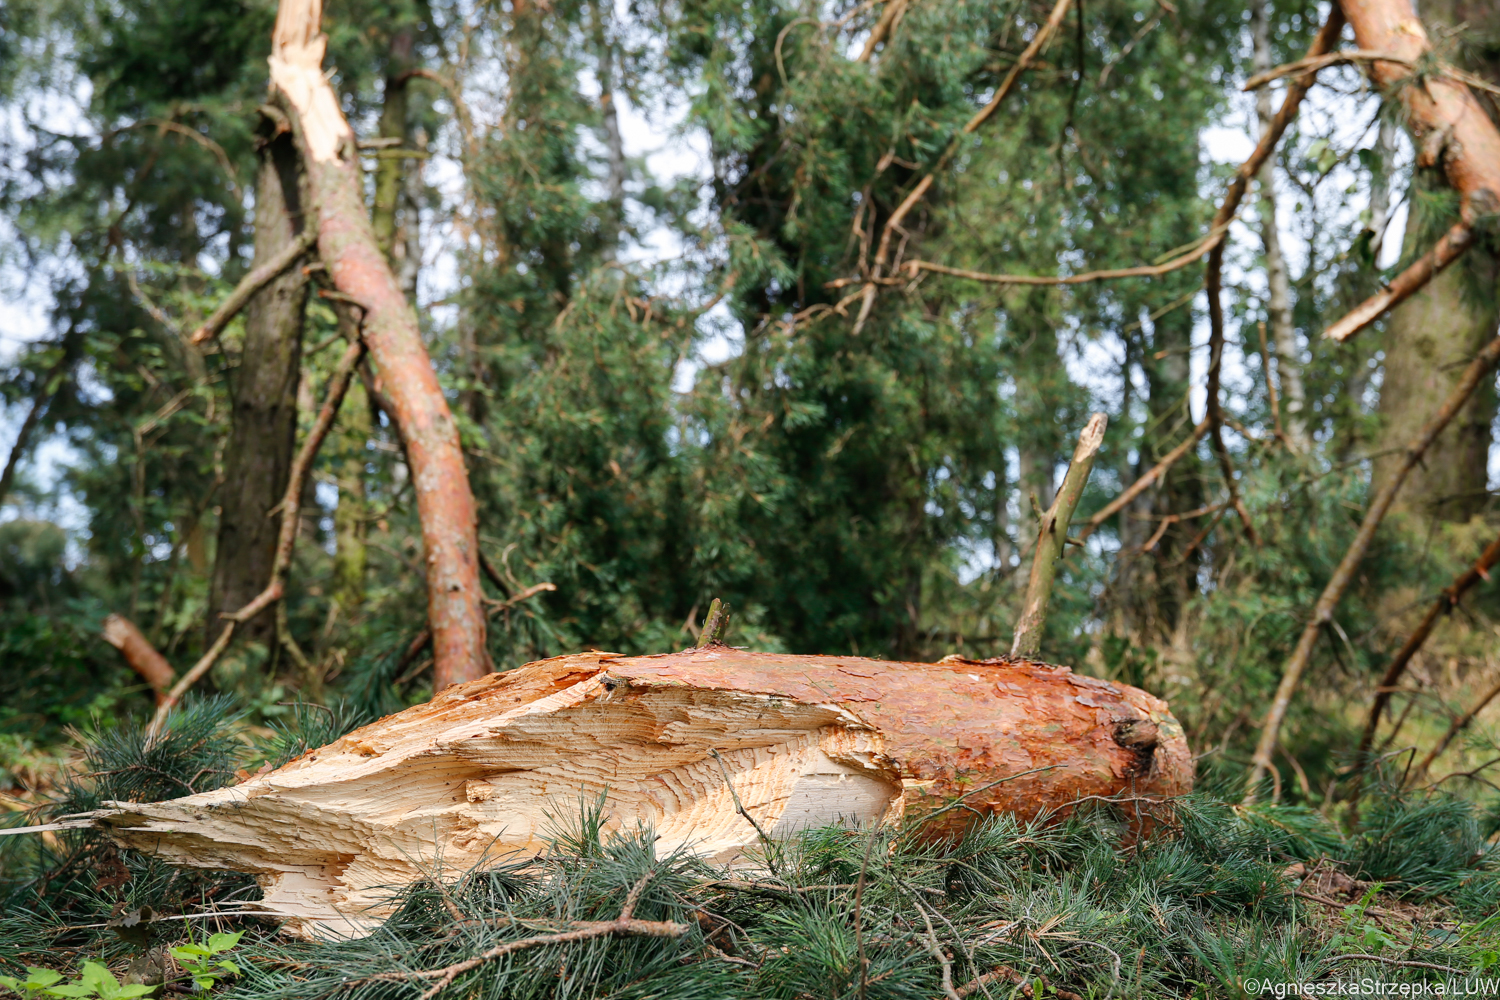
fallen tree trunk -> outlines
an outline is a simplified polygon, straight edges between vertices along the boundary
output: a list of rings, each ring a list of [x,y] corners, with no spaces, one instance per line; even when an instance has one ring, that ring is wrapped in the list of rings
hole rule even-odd
[[[1007,811],[1027,818],[1090,797],[1152,798],[1182,794],[1192,787],[1192,760],[1181,728],[1162,701],[1142,691],[1025,659],[907,664],[846,657],[752,653],[716,645],[660,656],[630,657],[594,652],[550,659],[454,687],[429,702],[381,720],[275,770],[213,792],[152,804],[113,803],[91,817],[119,843],[182,865],[253,872],[264,888],[263,911],[283,917],[289,932],[310,938],[366,934],[390,914],[392,887],[546,847],[546,837],[579,812],[581,800],[602,800],[607,828],[654,827],[663,853],[682,846],[723,864],[758,842],[757,826],[775,839],[827,823],[926,820],[925,832],[951,836],[978,815]]]

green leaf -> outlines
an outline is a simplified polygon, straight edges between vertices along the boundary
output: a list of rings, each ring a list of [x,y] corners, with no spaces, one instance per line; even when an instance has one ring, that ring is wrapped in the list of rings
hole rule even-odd
[[[27,967],[28,975],[26,985],[31,988],[47,987],[62,981],[63,975],[55,970],[37,967]]]
[[[206,944],[209,954],[215,954],[230,950],[238,944],[245,931],[237,931],[235,932],[219,932],[210,936]]]
[[[93,985],[68,984],[48,988],[44,992],[51,996],[71,997],[75,998],[97,996],[98,992]]]
[[[240,970],[237,964],[231,960],[223,960],[218,963],[218,967],[224,969],[232,974],[236,975],[240,975]]]

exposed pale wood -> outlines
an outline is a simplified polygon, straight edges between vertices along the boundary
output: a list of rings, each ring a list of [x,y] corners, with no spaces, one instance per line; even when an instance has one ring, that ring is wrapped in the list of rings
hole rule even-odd
[[[94,817],[118,842],[182,865],[250,871],[265,888],[264,911],[283,916],[291,934],[334,937],[366,934],[389,915],[391,887],[521,852],[545,851],[547,834],[579,813],[580,801],[603,798],[607,829],[654,828],[662,853],[682,845],[717,862],[731,862],[760,839],[752,825],[735,812],[735,798],[771,837],[781,838],[811,826],[928,817],[927,833],[950,836],[979,814],[1007,811],[1029,817],[1089,796],[1172,796],[1190,789],[1193,762],[1181,729],[1165,703],[1139,690],[1024,659],[907,664],[848,657],[771,655],[715,646],[648,658],[594,652],[556,658],[463,684],[237,786],[156,804],[113,803]]]
[[[174,676],[174,672],[169,662],[161,655],[133,622],[117,614],[110,614],[105,618],[101,632],[102,638],[120,651],[130,666],[152,688],[159,706],[164,699],[167,688],[171,686]]]

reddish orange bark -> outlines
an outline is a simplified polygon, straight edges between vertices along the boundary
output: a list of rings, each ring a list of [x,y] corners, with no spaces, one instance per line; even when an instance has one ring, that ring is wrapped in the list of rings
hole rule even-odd
[[[104,621],[101,634],[105,641],[120,650],[127,662],[153,690],[158,706],[164,701],[166,689],[172,684],[174,672],[167,660],[161,655],[133,622],[119,615],[111,614]]]
[[[1437,273],[1459,257],[1474,241],[1473,227],[1478,218],[1500,212],[1500,134],[1469,86],[1437,69],[1417,79],[1415,66],[1433,51],[1428,35],[1408,0],[1342,0],[1340,5],[1361,49],[1387,54],[1402,61],[1374,60],[1369,70],[1374,83],[1398,96],[1407,111],[1408,125],[1419,150],[1419,164],[1440,167],[1461,200],[1460,221],[1425,255],[1392,281],[1389,287],[1328,328],[1326,336],[1343,342],[1426,284]]]
[[[326,39],[320,32],[321,0],[281,0],[274,36],[270,73],[306,163],[312,202],[318,206],[318,249],[338,290],[355,302],[363,312],[362,334],[407,450],[423,534],[429,621],[433,637],[435,687],[439,689],[482,676],[488,669],[478,560],[476,507],[467,476],[456,425],[421,338],[417,320],[376,241],[365,203],[355,138],[321,69]]]

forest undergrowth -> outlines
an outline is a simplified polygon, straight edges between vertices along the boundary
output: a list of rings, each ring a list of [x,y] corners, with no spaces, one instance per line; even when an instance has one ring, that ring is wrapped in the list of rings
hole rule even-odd
[[[1,839],[0,963],[52,987],[25,995],[127,996],[131,984],[164,980],[159,996],[212,992],[224,998],[423,997],[427,996],[673,998],[1235,997],[1257,982],[1452,984],[1500,977],[1500,854],[1488,841],[1500,819],[1444,793],[1400,793],[1397,773],[1368,797],[1357,827],[1345,832],[1303,805],[1234,805],[1236,771],[1221,788],[1210,775],[1194,794],[1165,803],[1102,802],[1025,823],[1009,815],[978,819],[957,843],[928,838],[919,819],[881,829],[818,828],[725,867],[682,852],[659,854],[649,829],[606,830],[603,801],[561,802],[545,853],[495,858],[468,871],[444,871],[438,858],[429,881],[392,890],[397,912],[377,932],[353,942],[298,942],[279,935],[272,922],[245,912],[260,890],[243,874],[175,869],[83,829]],[[361,722],[360,713],[304,707],[279,731],[248,733],[226,697],[195,701],[151,745],[140,728],[111,728],[86,736],[82,760],[47,804],[13,816],[36,823],[95,808],[107,800],[154,800],[233,784],[253,768],[283,762]],[[86,962],[105,968],[127,985],[90,991]],[[196,954],[217,948],[209,974]]]

